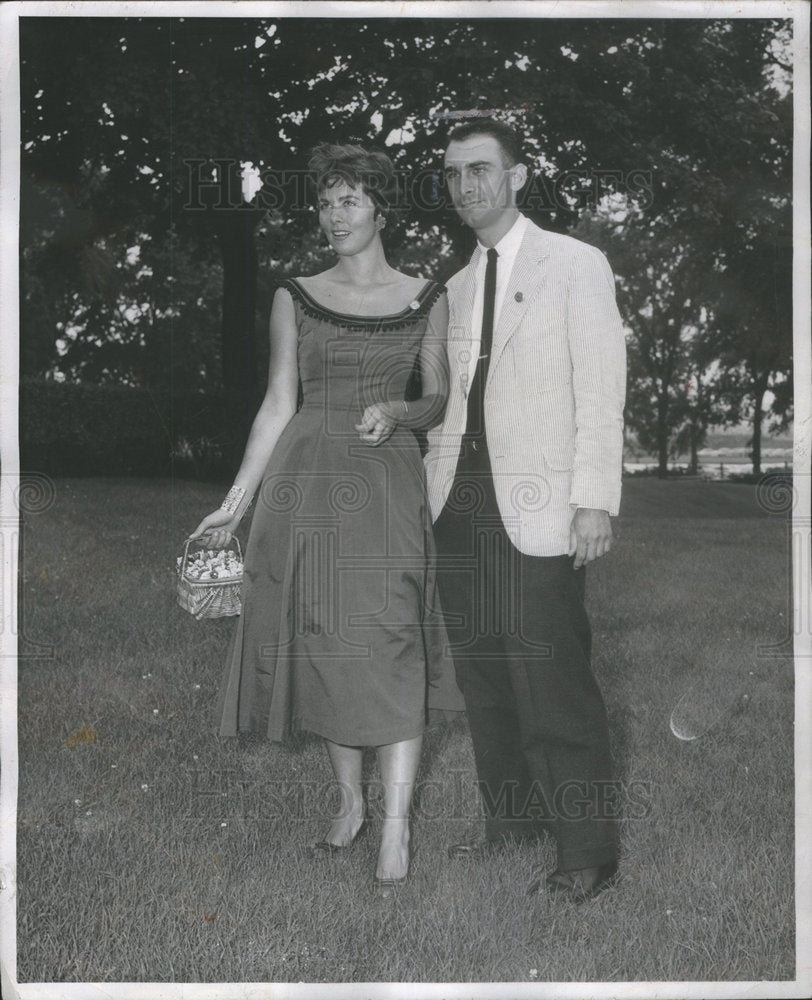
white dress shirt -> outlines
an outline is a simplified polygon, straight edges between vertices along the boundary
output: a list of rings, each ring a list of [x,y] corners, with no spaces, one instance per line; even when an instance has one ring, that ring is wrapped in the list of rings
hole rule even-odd
[[[527,218],[520,214],[512,227],[494,247],[498,253],[494,309],[493,331],[496,331],[502,305],[514,263],[524,236],[527,224]],[[488,248],[478,242],[478,247],[481,253],[477,268],[475,292],[472,314],[472,324],[470,352],[468,367],[468,386],[472,384],[480,351],[481,332],[484,306],[484,288]]]

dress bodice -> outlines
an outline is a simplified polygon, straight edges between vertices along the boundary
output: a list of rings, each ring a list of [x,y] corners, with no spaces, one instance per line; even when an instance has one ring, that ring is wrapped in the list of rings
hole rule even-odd
[[[291,293],[295,304],[298,334],[298,362],[302,388],[304,409],[344,410],[359,414],[371,403],[389,400],[402,400],[420,348],[432,306],[446,289],[434,281],[427,281],[415,299],[398,313],[384,316],[358,316],[335,312],[316,302],[296,279],[286,279],[280,284]]]

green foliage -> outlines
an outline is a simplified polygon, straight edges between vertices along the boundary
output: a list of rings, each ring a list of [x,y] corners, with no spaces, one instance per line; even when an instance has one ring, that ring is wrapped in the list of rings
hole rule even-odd
[[[392,263],[442,280],[464,263],[472,239],[446,205],[440,169],[449,129],[448,111],[490,108],[522,129],[535,179],[524,208],[544,228],[583,234],[588,216],[604,212],[610,194],[627,202],[633,222],[605,248],[621,280],[624,313],[632,330],[629,417],[638,433],[655,437],[664,456],[683,427],[696,443],[706,425],[753,414],[769,389],[778,422],[791,417],[791,179],[792,95],[789,89],[790,20],[629,19],[207,18],[45,18],[22,20],[23,371],[163,387],[224,385],[234,398],[256,401],[263,388],[267,359],[266,319],[275,276],[316,271],[330,262],[301,184],[280,187],[280,178],[301,177],[310,148],[323,140],[356,141],[387,150],[404,178],[430,181],[408,191],[400,239],[389,248]],[[262,171],[263,186],[249,205],[240,198],[239,164],[247,161]],[[689,402],[680,388],[693,379],[707,387],[700,407]],[[152,270],[126,264],[125,250],[138,245]],[[646,307],[654,309],[645,333],[639,318]],[[73,328],[67,352],[55,345]]]
[[[643,445],[659,456],[660,473],[665,474],[669,455],[690,451],[693,464],[709,427],[753,418],[755,464],[760,440],[761,406],[767,389],[778,426],[785,426],[790,414],[792,347],[791,179],[792,125],[791,98],[780,57],[787,44],[786,25],[683,22],[662,34],[643,63],[651,69],[658,65],[669,97],[645,136],[659,145],[650,204],[620,192],[604,202],[594,216],[584,215],[574,233],[606,251],[617,275],[619,305],[630,332],[627,421]]]
[[[223,456],[224,399],[221,394],[174,393],[110,384],[61,383],[42,379],[22,379],[20,385],[21,469],[59,476],[68,472],[80,475],[138,475],[143,476],[190,475],[206,478],[228,475]]]
[[[219,268],[210,262],[200,260],[193,246],[182,243],[174,227],[153,239],[143,233],[131,244],[118,233],[77,247],[51,245],[42,240],[23,248],[21,309],[22,345],[21,371],[26,375],[53,373],[85,381],[146,386],[159,390],[190,391],[221,384],[218,333],[221,302]]]

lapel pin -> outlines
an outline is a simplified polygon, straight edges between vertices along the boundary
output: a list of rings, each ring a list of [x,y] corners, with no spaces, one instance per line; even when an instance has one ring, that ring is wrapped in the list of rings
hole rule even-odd
[[[515,295],[515,301],[520,303],[523,299],[523,295],[521,291],[517,291]]]

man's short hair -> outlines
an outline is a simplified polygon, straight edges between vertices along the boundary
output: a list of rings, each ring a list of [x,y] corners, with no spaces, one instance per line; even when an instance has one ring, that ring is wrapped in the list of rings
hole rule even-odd
[[[518,163],[523,161],[522,144],[522,138],[518,132],[509,125],[492,118],[474,118],[454,128],[450,134],[448,141],[461,141],[476,135],[481,135],[493,137],[499,145],[507,167],[511,167]]]

